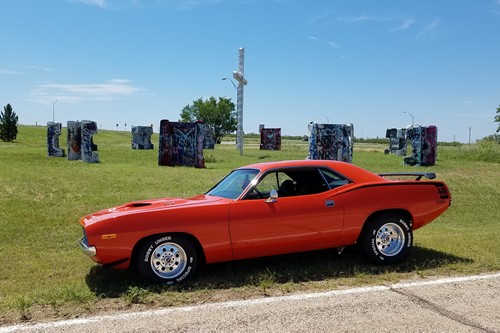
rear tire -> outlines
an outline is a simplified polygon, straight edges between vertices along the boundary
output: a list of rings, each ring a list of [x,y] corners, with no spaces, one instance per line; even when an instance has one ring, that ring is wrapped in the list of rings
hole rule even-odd
[[[139,273],[146,278],[155,282],[167,284],[178,284],[194,274],[198,266],[198,256],[195,248],[191,242],[186,237],[179,235],[159,235],[149,238],[141,249],[139,253],[137,265]]]
[[[395,213],[387,213],[377,217],[371,221],[367,222],[360,240],[360,245],[365,255],[370,261],[381,264],[389,264],[399,262],[406,258],[411,250],[413,238],[411,221],[403,215]]]

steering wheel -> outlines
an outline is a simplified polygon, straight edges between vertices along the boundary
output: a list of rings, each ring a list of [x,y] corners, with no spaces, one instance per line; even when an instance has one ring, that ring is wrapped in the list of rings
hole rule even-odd
[[[258,189],[254,187],[251,191],[251,192],[255,192],[253,193],[257,194],[258,197],[262,199],[263,198],[264,198],[262,194]]]

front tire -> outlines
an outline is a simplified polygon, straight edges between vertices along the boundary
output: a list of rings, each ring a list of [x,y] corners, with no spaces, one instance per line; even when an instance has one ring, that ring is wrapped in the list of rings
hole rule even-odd
[[[411,221],[401,214],[391,213],[387,213],[377,217],[366,225],[360,240],[363,252],[370,261],[381,264],[389,264],[399,262],[406,258],[411,250],[413,238]]]
[[[198,265],[198,256],[195,248],[191,242],[185,237],[180,235],[159,235],[149,238],[139,251],[138,264],[138,270],[141,275],[148,279],[153,281],[170,285],[173,284],[178,284],[194,274]]]

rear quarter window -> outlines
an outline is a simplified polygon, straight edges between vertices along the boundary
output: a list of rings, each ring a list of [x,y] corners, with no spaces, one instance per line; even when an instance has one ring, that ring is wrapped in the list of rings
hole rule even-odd
[[[320,169],[320,171],[324,178],[330,188],[331,189],[332,189],[345,185],[349,183],[349,180],[348,180],[341,176],[328,169]]]

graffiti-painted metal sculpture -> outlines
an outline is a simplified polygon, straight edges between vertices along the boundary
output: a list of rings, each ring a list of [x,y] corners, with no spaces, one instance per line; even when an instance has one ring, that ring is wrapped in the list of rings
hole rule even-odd
[[[64,157],[65,153],[64,149],[59,148],[59,136],[61,135],[62,123],[48,122],[47,125],[47,142],[48,156],[60,157]]]
[[[403,160],[405,165],[416,166],[429,166],[435,164],[437,157],[437,127],[432,125],[430,126],[422,126],[416,125],[407,127],[406,134],[407,139],[411,141],[412,150],[411,151],[411,155],[404,158]]]
[[[261,137],[260,146],[260,150],[281,150],[281,128],[261,128],[260,131],[260,139]]]
[[[215,147],[215,136],[213,127],[205,126],[204,135],[204,141],[203,148],[206,149],[214,149]]]
[[[68,160],[82,160],[88,163],[99,163],[99,156],[97,152],[97,146],[93,142],[93,135],[97,133],[97,123],[93,121],[85,120],[81,121],[67,121],[67,136],[68,156]]]
[[[89,163],[99,163],[99,156],[97,150],[97,146],[93,142],[93,135],[97,133],[97,123],[93,121],[83,120],[81,123],[81,135],[82,133],[81,142],[81,147],[82,161]]]
[[[308,127],[309,131],[309,149],[307,159],[311,159],[315,160],[319,159],[328,160],[334,160],[352,163],[353,153],[354,132],[353,123],[341,124],[318,124],[315,122],[311,122]]]
[[[385,150],[386,154],[390,153],[399,156],[406,156],[407,152],[406,129],[402,129],[390,128],[392,129],[387,129],[386,134],[386,138],[389,138],[390,142],[389,143],[389,148]]]
[[[81,123],[78,121],[67,121],[67,136],[68,156],[68,160],[81,160],[81,142],[82,138],[81,131]]]
[[[142,150],[154,149],[154,145],[151,142],[151,137],[153,133],[153,129],[152,126],[133,126],[131,130],[132,135],[131,142],[132,148]]]
[[[204,143],[205,124],[201,122],[190,123],[178,122],[171,122],[167,120],[161,120],[160,125],[159,151],[158,164],[165,166],[190,166],[203,169],[204,165],[203,149]]]

